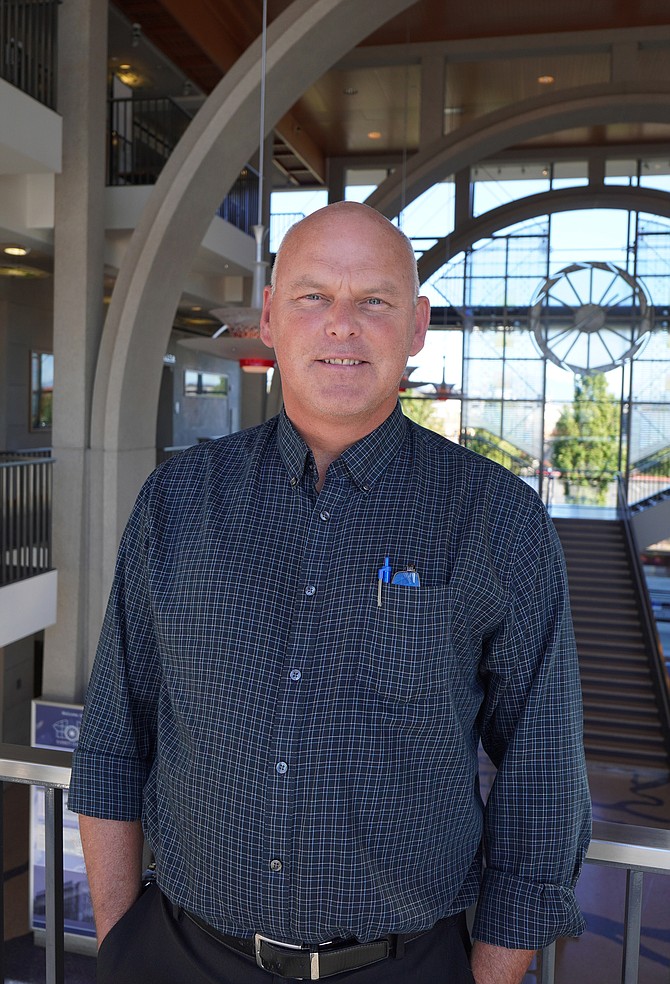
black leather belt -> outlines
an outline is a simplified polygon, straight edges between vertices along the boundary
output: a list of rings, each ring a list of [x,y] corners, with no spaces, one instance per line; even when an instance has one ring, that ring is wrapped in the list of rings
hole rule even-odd
[[[423,932],[386,937],[366,943],[343,939],[315,945],[289,944],[273,940],[259,933],[250,938],[237,938],[221,933],[196,916],[182,909],[185,916],[209,936],[226,947],[254,959],[257,965],[268,972],[299,980],[320,980],[337,974],[362,968],[392,956],[400,956],[404,944],[421,936]]]

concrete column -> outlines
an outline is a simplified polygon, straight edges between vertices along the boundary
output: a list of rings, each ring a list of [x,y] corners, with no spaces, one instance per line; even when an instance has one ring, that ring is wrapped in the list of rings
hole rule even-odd
[[[89,538],[87,530],[90,507],[89,449],[92,391],[103,324],[104,214],[107,64],[107,0],[70,0],[59,7],[59,49],[58,110],[63,118],[63,170],[56,178],[55,201],[54,300],[54,358],[55,370],[53,440],[55,467],[53,532],[55,565],[58,571],[58,618],[56,626],[47,631],[45,641],[44,694],[54,699],[81,700],[88,673]]]
[[[346,183],[345,178],[345,172],[346,170],[344,162],[341,158],[335,159],[332,158],[327,160],[328,203],[332,203],[344,200]]]
[[[444,55],[438,53],[424,56],[421,61],[421,90],[419,146],[424,147],[433,141],[442,137],[444,133],[444,118],[446,65]]]
[[[470,168],[465,168],[458,171],[455,175],[455,207],[454,227],[457,231],[461,226],[472,218],[472,186]]]

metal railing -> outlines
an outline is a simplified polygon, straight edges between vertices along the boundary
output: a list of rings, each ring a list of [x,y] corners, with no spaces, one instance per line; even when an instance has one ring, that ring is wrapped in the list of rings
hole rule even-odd
[[[169,97],[155,98],[120,98],[109,100],[109,124],[108,169],[107,184],[111,186],[150,185],[156,182],[166,162],[191,121],[190,116]]]
[[[472,430],[467,428],[461,431],[459,443],[464,446],[502,465],[514,474],[521,477],[531,477],[537,474],[537,462],[529,455],[517,448],[512,449],[511,445],[505,448],[505,443],[482,429]]]
[[[46,879],[46,984],[64,984],[63,841],[63,790],[69,786],[71,757],[69,753],[2,744],[0,748],[0,782],[22,783],[45,788],[46,793],[45,814],[46,830],[45,857]],[[639,980],[639,964],[642,918],[643,882],[646,873],[670,874],[670,831],[666,830],[595,821],[586,863],[626,869],[627,886],[624,919],[624,937],[622,957],[622,984],[636,984]],[[541,984],[555,984],[555,943],[541,952]],[[4,980],[3,950],[0,944],[0,980]],[[0,808],[0,857],[3,849],[2,812]],[[0,930],[4,925],[4,913],[0,894]]]
[[[0,800],[2,799],[2,781],[43,787],[45,791],[45,893],[46,923],[45,939],[46,951],[46,984],[64,984],[64,918],[63,895],[63,790],[69,787],[71,753],[2,744],[0,748]],[[3,805],[0,801],[0,856],[4,855],[4,831],[2,827]],[[0,927],[4,941],[4,893],[0,891]],[[0,980],[4,981],[4,944],[0,949]]]
[[[57,21],[58,0],[0,0],[0,77],[51,109],[56,109]]]
[[[665,447],[631,464],[631,467],[627,482],[628,489],[627,500],[630,505],[642,504],[666,498],[670,490],[670,448]]]
[[[253,226],[258,222],[259,175],[257,171],[248,164],[241,172],[232,188],[217,211],[219,216],[249,235],[253,235]]]
[[[191,121],[191,117],[174,101],[168,97],[150,99],[132,98],[116,98],[109,101],[107,180],[108,186],[143,186],[155,184],[165,164]],[[248,164],[242,170],[235,183],[215,213],[250,236],[258,216],[259,174]]]
[[[21,460],[0,461],[0,587],[52,570],[51,530],[52,510],[52,472],[54,459],[50,458],[27,456]]]
[[[654,693],[656,699],[666,754],[670,761],[670,680],[666,666],[664,653],[659,637],[652,604],[641,560],[641,553],[631,520],[631,509],[627,502],[625,485],[623,476],[617,475],[617,515],[622,522],[625,541],[636,594],[639,604],[641,626],[646,650],[648,654],[649,666]]]

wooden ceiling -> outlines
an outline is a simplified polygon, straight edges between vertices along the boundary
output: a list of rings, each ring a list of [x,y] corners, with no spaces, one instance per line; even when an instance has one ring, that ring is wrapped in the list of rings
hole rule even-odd
[[[399,17],[393,18],[314,84],[276,128],[275,159],[278,166],[276,179],[294,185],[314,186],[324,182],[326,158],[352,156],[382,162],[394,154],[416,151],[419,141],[422,47],[450,46],[445,98],[445,132],[485,113],[541,93],[540,75],[552,75],[554,89],[610,81],[612,66],[607,40],[616,30],[645,30],[648,41],[640,58],[639,74],[670,83],[670,47],[654,45],[654,28],[661,28],[666,43],[670,35],[670,6],[667,0],[542,0],[478,0],[477,4],[440,0],[420,0]],[[262,0],[113,0],[128,22],[141,25],[142,35],[166,56],[201,93],[208,94],[262,29]],[[670,128],[637,124],[568,131],[541,142],[545,146],[670,142]],[[124,51],[124,33],[118,29],[110,45],[116,58],[138,58],[138,49]],[[270,23],[290,4],[290,0],[267,0]],[[582,32],[599,32],[585,42]]]

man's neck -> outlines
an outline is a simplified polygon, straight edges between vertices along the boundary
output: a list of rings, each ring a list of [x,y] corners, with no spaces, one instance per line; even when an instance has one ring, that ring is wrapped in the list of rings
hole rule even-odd
[[[286,412],[293,425],[312,452],[318,473],[317,490],[320,491],[324,483],[328,467],[348,448],[371,433],[386,420],[392,411],[385,415],[381,415],[379,420],[368,418],[359,422],[351,418],[343,418],[341,425],[336,418],[325,422],[316,420],[304,421],[300,419],[296,420],[287,406]]]

